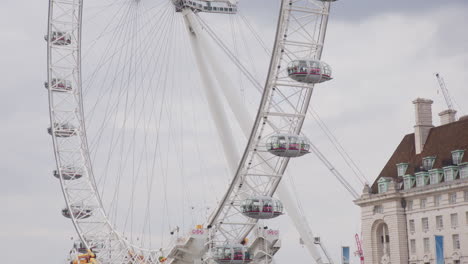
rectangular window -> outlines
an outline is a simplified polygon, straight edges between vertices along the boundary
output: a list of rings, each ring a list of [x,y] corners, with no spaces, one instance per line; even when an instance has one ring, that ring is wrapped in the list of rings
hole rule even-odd
[[[468,178],[468,165],[466,162],[464,165],[460,167],[460,177],[461,179]]]
[[[420,199],[420,208],[422,209],[426,208],[427,200],[426,198],[422,198],[424,199]]]
[[[407,190],[411,188],[412,186],[412,182],[411,178],[407,177],[409,178],[404,179],[404,189]]]
[[[436,207],[441,205],[442,197],[441,195],[438,195],[434,196],[434,206],[436,206]]]
[[[429,173],[430,180],[430,184],[438,184],[440,181],[440,179],[443,174],[443,170],[437,169],[433,170],[432,169]]]
[[[441,216],[436,216],[436,225],[437,229],[443,229],[443,217]]]
[[[408,163],[399,163],[401,164],[397,164],[397,169],[398,175],[399,177],[403,177],[405,174],[408,167]]]
[[[407,204],[407,209],[408,211],[412,211],[413,209],[413,201],[411,200],[412,201],[408,201]]]
[[[416,252],[416,241],[415,239],[411,239],[410,242],[410,249],[412,254],[415,254]]]
[[[453,228],[458,227],[458,214],[456,213],[452,214],[451,215],[451,225]]]
[[[413,220],[409,220],[409,231],[411,232],[415,232],[415,221]]]
[[[458,165],[460,164],[463,158],[464,150],[454,150],[456,151],[452,151],[452,156],[453,164]]]
[[[423,158],[423,168],[428,171],[429,169],[430,171],[433,167],[433,165],[435,161],[435,157],[427,157]]]
[[[466,223],[468,226],[468,212],[466,212]]]
[[[455,204],[457,201],[457,193],[450,193],[449,196],[449,204]]]
[[[382,214],[383,212],[383,206],[381,205],[376,205],[373,210],[374,214]]]
[[[460,243],[459,236],[458,234],[454,234],[453,236],[452,234],[453,244],[453,248],[454,250],[459,249],[460,249]]]
[[[464,191],[464,201],[467,202],[468,202],[468,190],[466,191]]]
[[[388,184],[387,182],[383,182],[378,184],[379,193],[383,193],[387,192],[388,188],[388,186],[387,188]]]
[[[424,185],[424,176],[420,175],[419,174],[416,178],[416,183],[417,187],[425,186]]]
[[[445,181],[447,182],[450,181],[454,180],[454,169],[451,167],[447,167],[449,168],[444,168]]]
[[[424,231],[428,231],[429,229],[429,222],[427,217],[421,219],[422,229]]]
[[[424,247],[424,253],[429,253],[430,251],[430,240],[429,238],[425,238],[423,239]]]

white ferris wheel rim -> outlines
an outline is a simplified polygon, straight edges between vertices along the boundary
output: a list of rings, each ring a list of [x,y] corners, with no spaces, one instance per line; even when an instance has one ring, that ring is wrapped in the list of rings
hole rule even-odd
[[[90,229],[98,227],[103,229],[90,234],[96,234],[109,237],[100,239],[112,241],[112,247],[119,248],[125,253],[131,251],[155,256],[159,254],[159,250],[143,249],[129,243],[113,226],[107,216],[98,191],[93,173],[84,117],[81,73],[81,38],[83,6],[83,0],[49,0],[48,45],[48,84],[57,76],[56,63],[57,59],[55,49],[64,47],[55,47],[52,37],[56,29],[60,27],[59,22],[54,17],[54,9],[67,5],[71,6],[69,13],[72,23],[70,38],[75,41],[71,46],[68,53],[62,51],[62,59],[72,57],[76,65],[68,65],[73,69],[68,76],[73,77],[75,84],[75,90],[64,97],[70,96],[65,100],[71,103],[70,109],[74,109],[71,114],[69,108],[62,114],[55,104],[58,100],[62,102],[66,99],[58,99],[57,92],[49,88],[49,109],[54,152],[62,190],[67,208],[71,212],[71,219],[80,239],[85,243],[87,248],[93,247],[87,244],[87,237],[90,233]],[[269,70],[267,83],[253,128],[250,134],[250,138],[240,164],[247,164],[254,146],[258,146],[257,137],[261,138],[262,134],[258,132],[264,128],[266,117],[261,107],[267,107],[271,110],[271,102],[268,101],[272,91],[278,88],[278,83],[273,84],[275,76],[279,70],[281,53],[284,53],[284,45],[280,47],[281,38],[286,39],[286,34],[280,35],[288,31],[289,23],[285,9],[290,2],[286,0],[281,0],[282,4],[277,27],[277,33],[274,50]],[[79,197],[83,194],[74,194],[69,187],[69,182],[65,180],[62,174],[62,170],[67,164],[65,158],[62,158],[64,152],[60,145],[73,146],[79,146],[75,150],[82,159],[80,165],[85,171],[80,187],[87,187],[88,197]],[[73,214],[74,207],[77,200],[88,203],[93,211],[93,216],[99,216],[98,223],[91,228],[89,224]],[[67,140],[56,135],[56,125],[68,120],[74,120],[78,126],[75,134],[80,142],[62,142]],[[277,108],[274,114],[283,117],[298,118],[294,132],[299,134],[305,119],[305,114],[296,114],[280,113]],[[221,204],[225,204],[241,177],[242,168],[240,166],[234,178],[229,191]],[[320,43],[315,44],[319,53],[316,57],[320,58],[326,29],[326,20],[319,36]],[[218,225],[217,220],[223,212],[219,210],[209,221],[208,226]],[[308,106],[313,89],[309,89],[304,98],[304,103]],[[275,175],[282,175],[287,166],[289,159],[284,159],[283,165],[279,169],[280,174]],[[273,195],[280,181],[276,179],[268,195]],[[328,18],[329,3],[324,5],[323,17]],[[306,111],[307,107],[302,107],[302,111]],[[307,0],[311,2],[318,2],[314,0]]]

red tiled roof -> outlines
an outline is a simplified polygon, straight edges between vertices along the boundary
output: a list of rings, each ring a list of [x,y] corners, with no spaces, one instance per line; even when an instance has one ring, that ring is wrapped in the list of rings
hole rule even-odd
[[[405,136],[389,160],[372,186],[373,192],[377,192],[377,181],[382,177],[389,177],[402,181],[398,177],[396,164],[401,163],[409,163],[408,169],[406,174],[414,175],[415,171],[419,171],[419,169],[422,165],[422,158],[430,156],[435,156],[436,158],[433,168],[441,168],[452,164],[452,155],[451,151],[456,150],[466,150],[462,162],[468,162],[468,119],[464,119],[456,122],[441,126],[432,128],[430,131],[422,153],[415,155],[415,146],[414,133]]]

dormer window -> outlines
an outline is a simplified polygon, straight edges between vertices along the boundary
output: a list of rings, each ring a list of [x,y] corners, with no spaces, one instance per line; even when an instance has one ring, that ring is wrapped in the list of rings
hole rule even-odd
[[[453,164],[458,165],[462,162],[463,157],[464,153],[464,150],[454,150],[456,151],[452,151],[452,158]]]
[[[443,181],[444,173],[442,169],[433,169],[429,171],[430,184],[437,184]]]
[[[408,167],[408,163],[400,163],[396,165],[397,167],[398,176],[401,177],[403,177],[406,173]]]
[[[463,163],[459,164],[460,178],[461,179],[463,179],[468,178],[468,162]]]
[[[415,177],[410,175],[405,175],[404,177],[403,175],[404,181],[404,189],[407,190],[411,189],[414,185],[415,181]]]
[[[427,172],[419,172],[417,173],[416,174],[416,185],[417,187],[421,187],[427,185],[429,182],[429,173]]]
[[[458,172],[458,166],[448,166],[443,168],[444,172],[445,180],[446,182],[455,180],[457,176]]]
[[[433,167],[436,157],[432,156],[427,157],[423,158],[423,169],[427,171],[431,170]]]
[[[464,179],[468,178],[468,162],[463,162],[462,164],[461,162],[459,166],[458,164],[458,168],[460,171],[460,179]]]
[[[378,180],[378,190],[379,194],[382,193],[386,193],[388,190],[389,182],[390,184],[391,180],[387,178],[384,177]]]

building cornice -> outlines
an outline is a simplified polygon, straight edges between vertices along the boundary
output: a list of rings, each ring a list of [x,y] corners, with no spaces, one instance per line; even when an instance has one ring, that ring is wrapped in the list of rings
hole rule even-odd
[[[428,194],[432,195],[440,193],[445,193],[451,191],[455,191],[466,190],[466,187],[468,187],[468,178],[466,179],[458,179],[450,182],[446,182],[435,184],[418,187],[413,188],[408,190],[390,190],[386,193],[378,194],[365,193],[358,199],[354,201],[355,204],[361,207],[389,201],[396,200],[404,198],[409,198],[419,196],[427,196]]]

